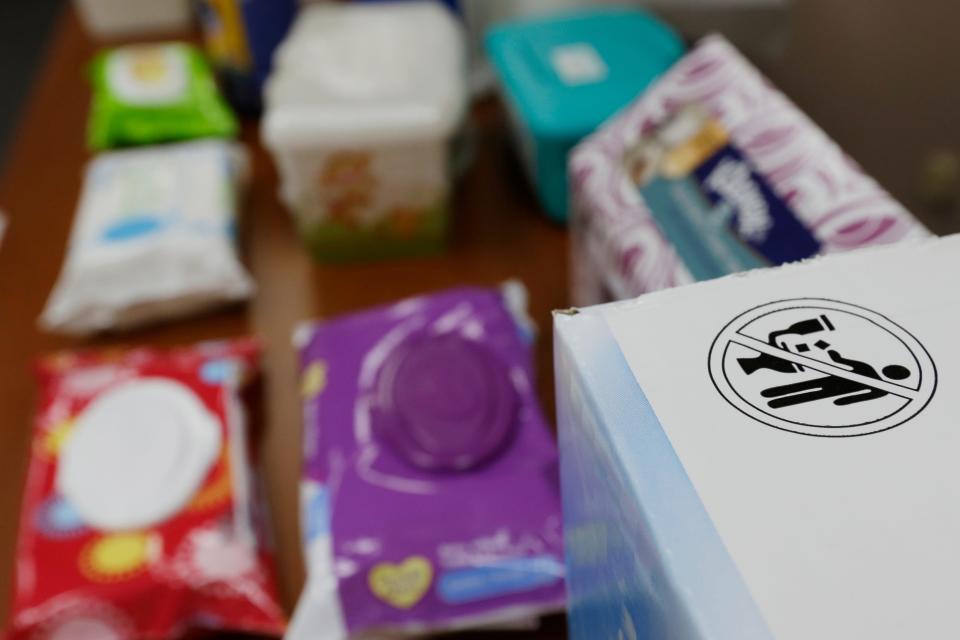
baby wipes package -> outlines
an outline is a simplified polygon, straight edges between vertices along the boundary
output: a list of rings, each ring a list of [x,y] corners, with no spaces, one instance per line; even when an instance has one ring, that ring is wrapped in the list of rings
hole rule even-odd
[[[78,334],[129,327],[183,315],[250,296],[254,285],[238,259],[235,243],[239,197],[247,173],[246,156],[240,147],[221,141],[202,141],[106,153],[95,158],[88,166],[63,268],[40,319],[45,328],[58,332]]]
[[[89,147],[96,150],[122,146],[139,145],[206,137],[231,137],[237,133],[238,123],[219,93],[213,74],[202,55],[195,47],[182,43],[128,45],[100,53],[94,60],[91,67],[93,94],[87,134]]]
[[[303,241],[313,256],[324,261],[362,260],[433,253],[443,248],[451,213],[456,143],[464,117],[467,96],[463,35],[454,15],[439,2],[419,0],[409,2],[315,3],[302,9],[288,36],[273,57],[273,69],[265,88],[262,139],[274,158],[280,178],[280,199],[288,206]]]
[[[571,154],[569,166],[574,221],[573,300],[578,306],[631,296],[762,266],[777,265],[809,257],[928,236],[922,225],[838,147],[831,139],[720,35],[705,38],[630,105],[584,141]]]
[[[530,350],[530,327],[521,310],[514,316],[503,292],[493,289],[460,289],[413,299],[301,328],[296,337],[301,356],[305,430],[304,436],[303,521],[309,578],[287,637],[296,640],[414,635],[451,629],[524,621],[561,608],[565,602],[556,449],[535,397]]]
[[[572,638],[678,638],[721,640],[890,640],[960,636],[960,592],[954,587],[960,564],[956,541],[960,517],[956,378],[960,361],[956,332],[960,311],[955,275],[960,264],[960,235],[850,252],[656,292],[628,301],[555,314],[558,411]]]
[[[198,630],[281,634],[285,619],[279,606],[272,557],[254,471],[245,396],[257,375],[257,346],[250,341],[205,344],[166,352],[145,349],[105,353],[63,353],[39,363],[40,399],[33,432],[30,461],[19,530],[13,603],[7,638],[14,640],[156,640],[179,637]]]

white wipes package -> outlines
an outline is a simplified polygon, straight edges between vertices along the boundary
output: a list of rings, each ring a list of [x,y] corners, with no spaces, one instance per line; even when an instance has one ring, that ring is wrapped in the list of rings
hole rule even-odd
[[[44,327],[57,332],[78,334],[130,327],[182,315],[250,296],[254,285],[237,257],[235,243],[238,198],[247,170],[247,158],[239,145],[211,140],[100,154],[89,165],[63,268],[40,320]]]

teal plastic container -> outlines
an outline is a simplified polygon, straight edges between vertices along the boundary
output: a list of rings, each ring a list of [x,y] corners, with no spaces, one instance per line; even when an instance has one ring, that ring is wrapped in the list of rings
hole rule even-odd
[[[684,43],[670,27],[647,12],[636,9],[610,8],[559,14],[505,23],[491,28],[486,37],[487,52],[500,80],[503,94],[512,118],[524,164],[543,206],[551,217],[559,221],[567,220],[567,156],[572,147],[645,89],[685,53]]]

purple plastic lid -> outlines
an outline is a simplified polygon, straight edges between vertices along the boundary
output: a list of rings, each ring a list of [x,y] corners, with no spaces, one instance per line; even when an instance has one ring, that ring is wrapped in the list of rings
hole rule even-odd
[[[507,369],[495,354],[481,344],[451,334],[410,339],[392,352],[384,364],[377,382],[377,402],[372,414],[374,430],[377,436],[390,443],[398,454],[417,467],[435,470],[466,470],[483,463],[501,450],[514,431],[518,400]]]

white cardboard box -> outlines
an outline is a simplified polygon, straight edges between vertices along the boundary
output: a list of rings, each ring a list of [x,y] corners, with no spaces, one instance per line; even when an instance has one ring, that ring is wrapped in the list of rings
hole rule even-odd
[[[960,235],[834,256],[648,294],[640,299],[556,314],[557,387],[572,637],[821,640],[960,638],[960,398],[957,381],[960,370],[960,289]]]

